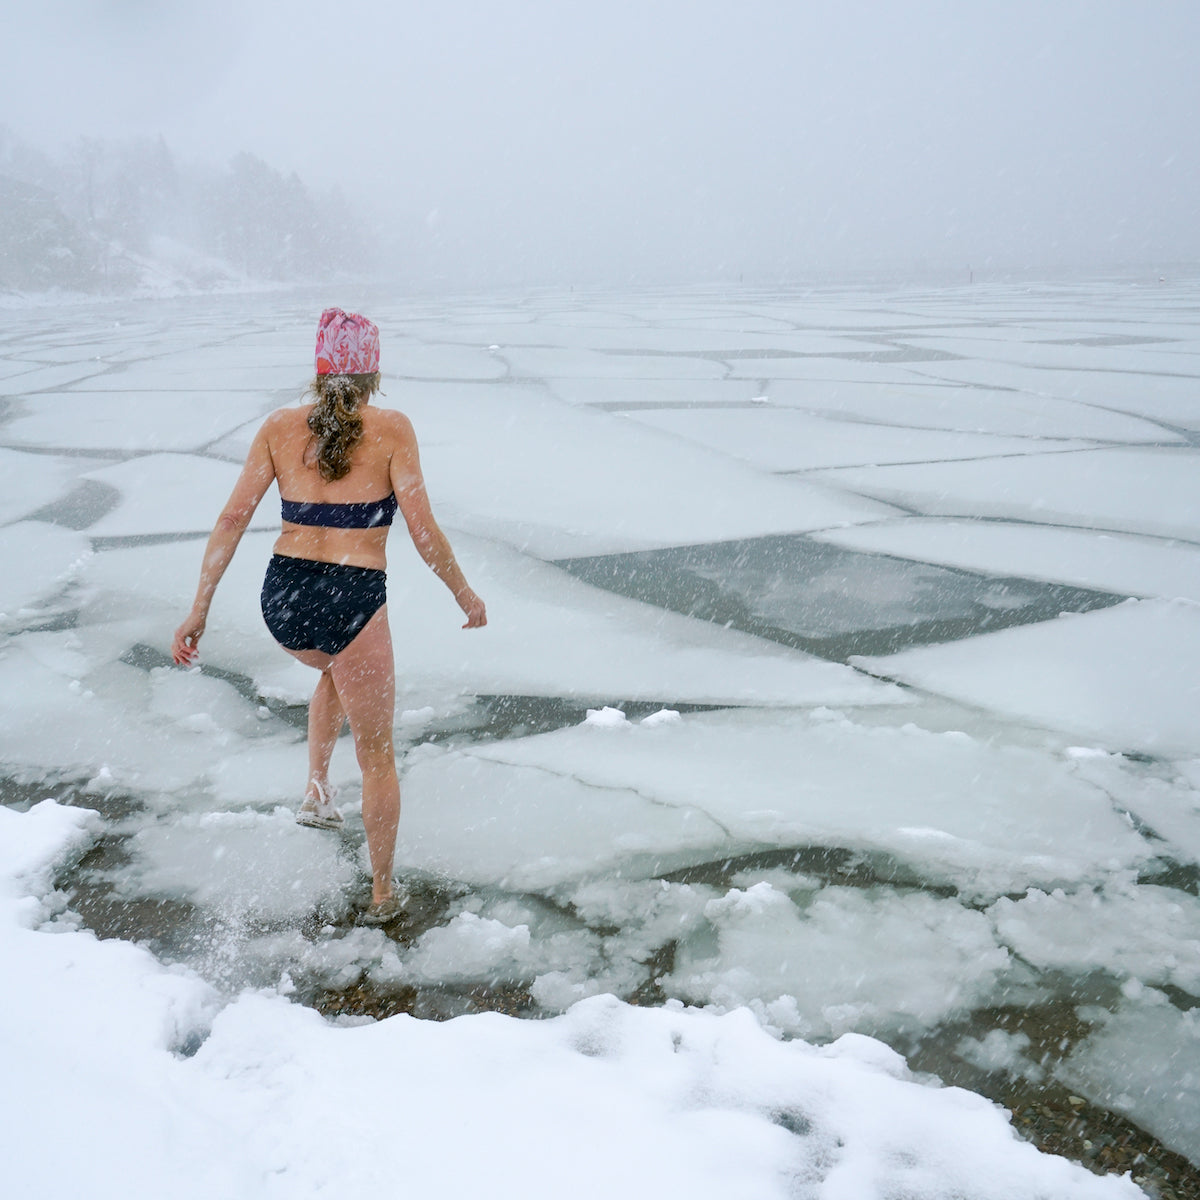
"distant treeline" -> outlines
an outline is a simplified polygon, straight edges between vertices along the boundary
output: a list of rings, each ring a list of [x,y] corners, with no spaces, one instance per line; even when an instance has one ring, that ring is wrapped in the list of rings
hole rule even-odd
[[[250,153],[239,153],[221,170],[180,166],[163,139],[103,140],[83,137],[55,156],[31,147],[0,126],[0,289],[22,291],[61,289],[94,293],[127,293],[143,287],[210,289],[253,282],[307,280],[366,268],[367,244],[361,220],[348,218],[345,199],[335,192],[315,196],[295,174],[286,175]]]

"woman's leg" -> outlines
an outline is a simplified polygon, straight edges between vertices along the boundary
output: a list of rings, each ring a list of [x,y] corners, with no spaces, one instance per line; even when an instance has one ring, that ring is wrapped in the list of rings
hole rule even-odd
[[[385,605],[378,610],[350,645],[333,659],[328,670],[343,710],[350,722],[363,781],[363,819],[373,876],[373,902],[377,904],[391,896],[393,864],[400,809],[400,794],[393,747],[395,695],[394,661]]]
[[[322,671],[310,702],[308,716],[309,782],[305,794],[311,794],[314,780],[329,795],[328,773],[332,753],[345,722],[345,713],[328,667]]]

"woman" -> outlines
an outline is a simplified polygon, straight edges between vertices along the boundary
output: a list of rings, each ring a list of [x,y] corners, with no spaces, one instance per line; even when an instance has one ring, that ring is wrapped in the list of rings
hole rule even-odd
[[[308,712],[309,781],[297,821],[321,828],[339,828],[343,819],[333,804],[327,772],[335,743],[348,717],[363,778],[362,813],[373,877],[372,903],[364,919],[378,924],[397,916],[401,906],[393,891],[392,869],[401,800],[393,750],[394,664],[385,598],[386,539],[397,507],[420,555],[451,591],[467,618],[463,628],[486,626],[485,605],[466,582],[446,538],[434,520],[422,478],[415,435],[409,420],[398,411],[374,408],[368,402],[380,385],[378,328],[368,319],[333,308],[321,314],[317,336],[316,376],[309,389],[316,403],[272,413],[255,436],[239,479],[208,540],[194,605],[174,636],[172,651],[176,664],[193,665],[214,592],[269,484],[278,480],[284,520],[262,588],[263,616],[272,635],[294,658],[321,671]]]

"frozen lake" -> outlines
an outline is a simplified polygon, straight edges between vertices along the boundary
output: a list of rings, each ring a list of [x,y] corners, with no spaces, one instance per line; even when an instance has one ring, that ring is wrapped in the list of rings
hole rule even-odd
[[[1037,1095],[1121,1116],[1200,1166],[1200,284],[1144,281],[1025,286],[516,296],[432,301],[292,295],[182,299],[6,310],[0,339],[0,757],[0,796],[21,813],[47,796],[103,816],[46,888],[39,924],[138,942],[231,1000],[251,987],[343,1015],[558,1014],[605,992],[639,1005],[747,1009],[770,1034],[822,1045],[849,1034],[880,1038],[921,1071],[1013,1103]],[[333,757],[348,831],[329,836],[293,823],[304,779],[303,706],[315,677],[274,646],[258,614],[258,590],[280,511],[270,492],[215,601],[199,672],[169,666],[169,636],[190,603],[202,546],[259,420],[303,390],[316,312],[328,301],[361,308],[381,325],[385,397],[414,420],[434,508],[490,614],[486,631],[464,635],[452,601],[399,533],[391,541],[389,610],[396,644],[403,799],[398,865],[414,896],[409,917],[387,933],[354,924],[366,894],[356,766],[348,740]]]

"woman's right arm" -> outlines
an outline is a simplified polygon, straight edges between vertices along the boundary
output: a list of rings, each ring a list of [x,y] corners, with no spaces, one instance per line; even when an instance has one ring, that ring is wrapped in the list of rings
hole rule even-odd
[[[191,665],[197,657],[197,644],[205,629],[212,598],[259,503],[275,476],[274,462],[270,454],[268,432],[274,418],[268,418],[255,437],[238,480],[212,531],[205,550],[198,587],[191,611],[175,633],[172,644],[172,655],[177,665]]]
[[[434,518],[421,472],[417,442],[411,424],[403,414],[393,411],[389,418],[394,421],[393,431],[396,439],[391,456],[390,475],[393,490],[415,547],[423,559],[449,589],[468,619],[462,628],[477,628],[487,625],[486,607],[480,597],[470,588],[456,560],[448,540]]]

